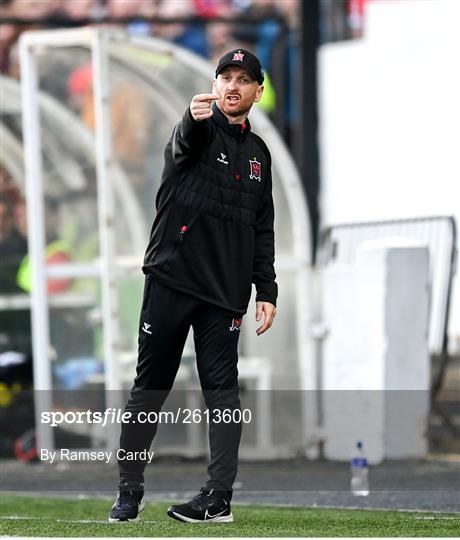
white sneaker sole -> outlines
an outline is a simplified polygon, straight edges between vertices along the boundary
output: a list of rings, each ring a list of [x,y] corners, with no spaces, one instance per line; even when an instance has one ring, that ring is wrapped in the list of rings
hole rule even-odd
[[[135,522],[139,522],[140,518],[139,514],[144,510],[145,506],[145,505],[144,501],[141,501],[141,503],[139,507],[138,514],[135,518],[122,520],[115,518],[110,518],[109,516],[109,523],[120,523]]]
[[[187,517],[173,511],[169,511],[171,512],[167,514],[171,516],[178,520],[189,523],[224,523],[233,522],[233,514],[231,513],[226,516],[216,516],[216,517],[204,520],[199,520]],[[173,516],[170,515],[173,514]]]

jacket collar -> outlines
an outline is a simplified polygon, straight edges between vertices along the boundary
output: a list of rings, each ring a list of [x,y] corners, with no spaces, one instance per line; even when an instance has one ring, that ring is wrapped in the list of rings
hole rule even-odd
[[[243,124],[230,124],[224,114],[220,111],[215,102],[212,105],[213,114],[213,118],[216,123],[230,135],[240,140],[244,136],[251,131],[251,127],[248,117]]]

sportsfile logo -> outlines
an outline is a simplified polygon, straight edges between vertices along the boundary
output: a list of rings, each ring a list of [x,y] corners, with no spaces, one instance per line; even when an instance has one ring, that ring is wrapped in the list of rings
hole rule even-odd
[[[152,333],[149,329],[151,326],[151,324],[149,324],[146,322],[143,323],[142,331],[144,331],[146,333],[151,335]]]

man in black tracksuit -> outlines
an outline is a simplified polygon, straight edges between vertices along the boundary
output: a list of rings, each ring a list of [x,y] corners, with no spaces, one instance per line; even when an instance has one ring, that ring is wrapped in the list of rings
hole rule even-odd
[[[265,319],[257,331],[258,336],[270,328],[276,313],[277,286],[274,269],[274,218],[270,154],[262,139],[253,133],[247,116],[253,103],[260,100],[263,90],[263,72],[258,59],[245,49],[237,49],[223,56],[218,65],[212,93],[194,96],[182,119],[176,126],[165,150],[165,163],[161,184],[156,199],[156,214],[144,260],[143,271],[146,275],[139,329],[139,353],[136,377],[126,409],[136,418],[137,413],[160,410],[174,382],[189,329],[193,326],[198,371],[206,405],[210,413],[209,434],[211,458],[208,470],[209,479],[198,495],[187,503],[170,507],[167,513],[173,518],[188,522],[227,522],[233,520],[230,503],[236,473],[242,422],[216,422],[216,414],[241,409],[238,394],[237,348],[240,327],[250,299],[252,282],[256,287],[256,320]],[[142,508],[144,460],[119,460],[120,492],[110,514],[110,521],[135,520]],[[125,454],[149,448],[157,429],[157,423],[124,423],[119,446]]]

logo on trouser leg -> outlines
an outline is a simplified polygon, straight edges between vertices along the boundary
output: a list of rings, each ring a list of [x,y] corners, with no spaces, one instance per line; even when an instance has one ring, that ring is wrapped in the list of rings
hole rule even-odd
[[[238,330],[239,331],[241,326],[242,320],[242,318],[233,318],[232,320],[232,324],[229,328],[230,331]]]
[[[142,330],[146,333],[151,335],[153,333],[149,329],[151,326],[152,325],[145,322],[143,324]]]

